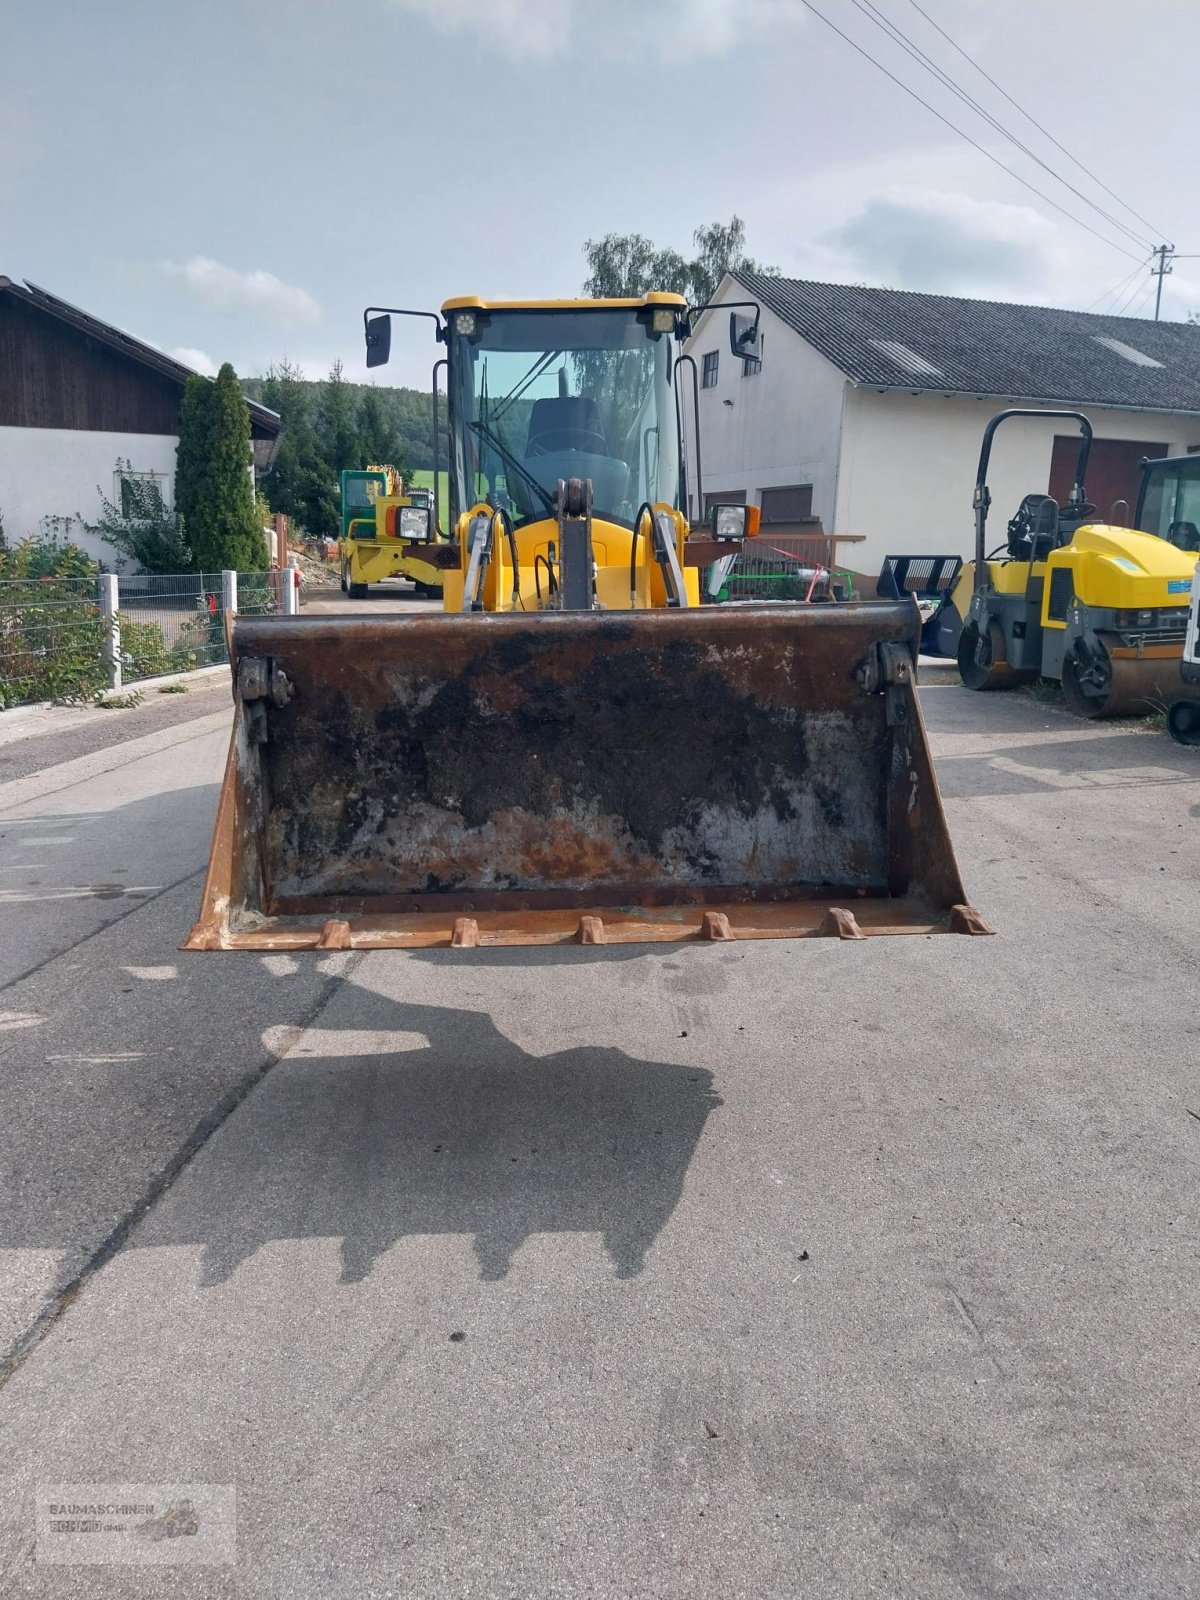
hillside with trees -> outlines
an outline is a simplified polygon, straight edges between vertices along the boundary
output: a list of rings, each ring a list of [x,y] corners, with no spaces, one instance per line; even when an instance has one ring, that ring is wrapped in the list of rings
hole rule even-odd
[[[322,382],[305,381],[299,368],[285,359],[272,365],[264,376],[243,380],[244,394],[280,413],[284,428],[273,469],[260,479],[260,491],[273,511],[286,513],[298,526],[315,535],[336,533],[340,524],[339,484],[341,471],[378,463],[392,464],[402,473],[433,467],[431,393],[350,382],[343,377],[341,363],[336,361]],[[444,399],[441,403],[441,460],[444,468],[446,459]]]

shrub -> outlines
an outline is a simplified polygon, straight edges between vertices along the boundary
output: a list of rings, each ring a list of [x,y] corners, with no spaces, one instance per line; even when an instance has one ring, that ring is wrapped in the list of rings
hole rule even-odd
[[[57,703],[87,702],[109,686],[109,665],[104,652],[111,630],[94,597],[82,596],[76,588],[50,578],[23,580],[5,592],[0,607],[0,707],[6,708],[31,701],[48,700]]]
[[[0,579],[6,580],[0,591],[0,709],[41,699],[60,703],[88,701],[109,685],[109,667],[104,653],[110,626],[100,610],[93,586],[98,567],[79,547],[53,537],[39,540],[25,537],[12,548],[0,548]]]
[[[123,614],[120,620],[121,649],[123,674],[130,679],[160,676],[175,672],[190,670],[195,664],[194,654],[186,648],[168,648],[161,627],[154,622],[136,622]]]
[[[132,560],[139,571],[152,574],[173,574],[192,570],[193,556],[184,536],[181,521],[165,507],[161,491],[153,478],[132,474],[130,462],[117,459],[115,471],[119,474],[128,474],[123,481],[123,510],[98,488],[102,506],[101,518],[97,524],[88,526],[88,531],[103,539],[124,556]]]

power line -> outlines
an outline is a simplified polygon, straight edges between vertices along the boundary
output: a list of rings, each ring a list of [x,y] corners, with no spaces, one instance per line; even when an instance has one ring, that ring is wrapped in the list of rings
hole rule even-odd
[[[1110,188],[1022,106],[924,10],[917,0],[909,0],[909,4],[943,37],[960,56],[979,72],[990,85],[1058,149],[1106,193],[1158,237],[1164,236],[1162,230],[1158,229]]]
[[[1116,317],[1126,316],[1132,314],[1129,309],[1134,299],[1140,297],[1144,300],[1152,289],[1153,285],[1149,283],[1143,284],[1135,283],[1123,302],[1109,314]]]
[[[870,0],[851,0],[852,4],[925,70],[1005,139],[1110,224],[1121,231],[1133,242],[1145,248],[1150,248],[1150,241],[1104,208],[1060,173],[1021,140],[984,106],[957,83],[924,51],[916,44]]]
[[[899,78],[834,23],[809,0],[801,0],[807,9],[908,95],[995,165],[1056,210],[1097,239],[1132,260],[1140,260],[1121,244],[1099,232],[1035,186],[950,120]]]
[[[1143,268],[1149,266],[1150,257],[1145,262],[1141,262],[1119,282],[1111,288],[1103,293],[1085,309],[1088,313],[1094,310],[1105,301],[1120,295]]]
[[[1123,313],[1126,317],[1141,317],[1148,304],[1153,292],[1153,284],[1147,284],[1137,301],[1132,307]]]

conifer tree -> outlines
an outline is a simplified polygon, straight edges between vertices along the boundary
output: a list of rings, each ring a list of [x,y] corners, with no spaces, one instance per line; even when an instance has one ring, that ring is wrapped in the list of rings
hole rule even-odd
[[[199,571],[214,572],[227,568],[243,572],[264,570],[268,560],[266,542],[256,509],[252,477],[249,412],[232,365],[224,363],[214,384],[201,376],[188,379],[181,404],[179,444],[176,467],[176,513],[182,518],[184,534]]]

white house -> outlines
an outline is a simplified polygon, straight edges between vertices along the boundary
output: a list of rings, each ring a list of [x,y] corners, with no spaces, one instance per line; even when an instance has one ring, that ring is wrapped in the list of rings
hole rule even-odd
[[[785,529],[809,514],[820,518],[827,532],[863,536],[864,543],[841,547],[839,563],[876,577],[887,553],[970,553],[973,539],[972,495],[983,429],[993,413],[1010,406],[1078,409],[1088,414],[1096,434],[1087,481],[1088,497],[1104,515],[1132,521],[1142,457],[1200,450],[1200,327],[908,292],[733,273],[718,288],[717,303],[753,300],[761,306],[761,361],[742,361],[730,353],[728,312],[710,308],[698,321],[688,348],[701,373],[700,413],[705,501],[734,497],[761,506],[764,531]],[[1067,497],[1078,441],[1073,423],[1017,419],[997,434],[989,475],[998,526],[1030,491]]]
[[[191,368],[36,287],[0,276],[0,519],[8,543],[57,528],[110,566],[120,559],[116,551],[86,530],[101,517],[102,495],[121,506],[125,477],[154,478],[169,508],[173,499],[179,404]],[[250,401],[251,433],[256,467],[265,468],[271,463],[281,427],[278,414]]]

